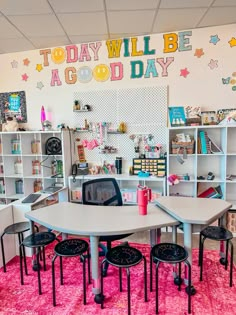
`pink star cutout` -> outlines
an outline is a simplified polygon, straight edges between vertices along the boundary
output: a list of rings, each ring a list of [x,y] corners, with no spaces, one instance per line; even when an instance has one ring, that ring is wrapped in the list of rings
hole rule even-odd
[[[26,73],[22,75],[22,79],[23,81],[27,81],[29,77],[28,76]]]
[[[183,76],[185,79],[189,74],[190,72],[186,69],[188,68],[183,68],[185,69],[181,69],[180,72],[180,76]]]

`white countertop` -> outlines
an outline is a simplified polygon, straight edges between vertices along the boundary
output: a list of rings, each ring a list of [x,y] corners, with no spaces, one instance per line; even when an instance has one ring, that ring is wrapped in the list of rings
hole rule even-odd
[[[230,203],[220,199],[204,198],[178,197],[171,196],[161,197],[156,200],[156,204],[161,208],[181,222],[186,223],[198,224],[209,225],[226,212],[226,211],[232,207]]]
[[[66,202],[63,202],[25,213],[25,217],[46,227],[60,232],[81,235],[92,235],[96,236],[107,235],[114,235],[160,228],[164,226],[170,226],[179,225],[178,221],[154,205],[148,205],[148,214],[144,216],[138,214],[138,206],[95,206],[78,204]]]

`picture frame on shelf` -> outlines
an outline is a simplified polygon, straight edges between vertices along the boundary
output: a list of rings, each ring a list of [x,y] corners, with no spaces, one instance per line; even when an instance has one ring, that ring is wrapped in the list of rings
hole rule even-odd
[[[171,127],[178,127],[185,126],[186,124],[186,118],[185,113],[184,106],[171,106],[168,108],[169,114],[169,119]]]
[[[201,107],[199,106],[185,106],[184,109],[185,110],[186,124],[188,126],[196,126],[201,125]]]
[[[216,111],[202,111],[201,114],[201,121],[202,125],[217,125],[218,123],[218,121]]]

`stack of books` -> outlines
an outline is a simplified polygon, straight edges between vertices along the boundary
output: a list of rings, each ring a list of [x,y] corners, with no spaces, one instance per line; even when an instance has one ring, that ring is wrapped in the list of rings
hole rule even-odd
[[[198,143],[198,153],[201,154],[212,154],[223,153],[222,149],[209,137],[206,131],[201,131],[199,132]]]
[[[220,185],[216,187],[210,187],[198,195],[199,198],[210,198],[221,199],[223,196],[222,190]]]

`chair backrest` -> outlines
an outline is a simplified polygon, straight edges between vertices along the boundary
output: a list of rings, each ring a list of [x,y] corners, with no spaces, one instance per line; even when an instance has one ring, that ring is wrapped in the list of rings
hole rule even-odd
[[[117,182],[115,178],[98,178],[100,179],[96,179],[84,182],[82,185],[82,202],[83,204],[94,205],[110,205],[119,206],[123,205],[121,193]]]

